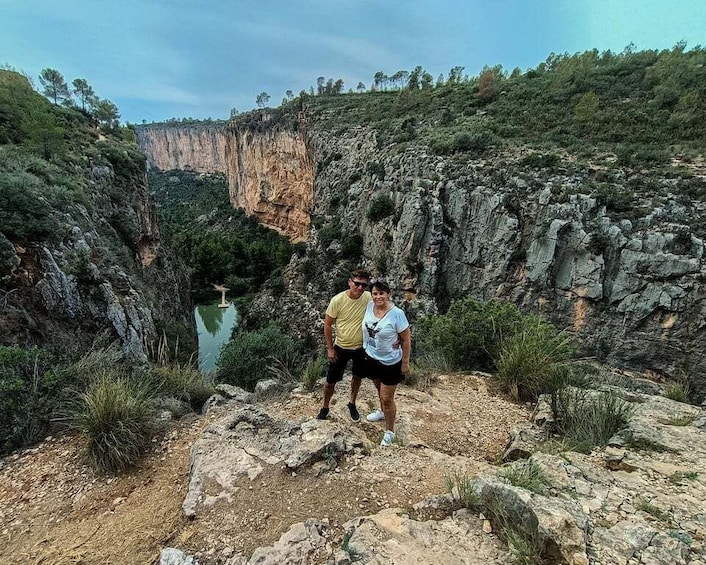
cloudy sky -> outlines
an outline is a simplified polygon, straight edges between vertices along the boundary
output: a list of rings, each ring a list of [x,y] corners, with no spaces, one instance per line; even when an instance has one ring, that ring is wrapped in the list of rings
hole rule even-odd
[[[264,91],[271,95],[270,105],[277,105],[289,88],[296,93],[315,84],[318,76],[344,79],[345,91],[362,81],[369,86],[376,71],[389,74],[421,65],[435,77],[455,66],[465,66],[465,74],[476,75],[485,64],[526,70],[545,60],[550,53],[573,53],[591,49],[621,51],[631,42],[639,49],[665,49],[683,40],[689,48],[706,44],[706,0],[203,0],[0,0],[0,65],[6,64],[35,78],[45,66],[61,71],[69,83],[76,77],[87,79],[99,96],[116,102],[125,122],[158,121],[172,117],[227,118],[231,107],[243,111],[254,107],[257,94]]]

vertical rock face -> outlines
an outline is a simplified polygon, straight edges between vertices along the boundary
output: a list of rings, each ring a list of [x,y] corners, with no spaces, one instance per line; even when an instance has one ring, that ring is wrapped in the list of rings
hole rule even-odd
[[[231,202],[234,207],[241,207],[248,213],[256,216],[261,223],[282,233],[295,242],[306,240],[309,230],[309,208],[313,197],[314,163],[303,133],[271,127],[257,131],[222,125],[207,126],[137,127],[138,143],[147,156],[149,166],[162,170],[178,169],[199,172],[222,172],[227,175]]]
[[[305,240],[308,235],[310,222],[309,209],[313,196],[314,174],[313,160],[309,153],[306,141],[303,136],[294,132],[271,130],[260,133],[233,129],[231,135],[235,139],[228,157],[228,178],[231,202],[257,217],[262,223],[279,231],[296,242]]]
[[[172,127],[149,126],[136,128],[138,144],[147,157],[148,167],[163,170],[187,170],[206,173],[227,172],[226,149],[228,138],[225,124],[211,125],[177,126]]]

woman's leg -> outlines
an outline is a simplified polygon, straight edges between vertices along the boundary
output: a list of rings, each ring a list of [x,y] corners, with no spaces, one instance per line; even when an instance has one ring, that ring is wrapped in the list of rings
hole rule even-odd
[[[381,405],[385,418],[386,430],[390,431],[394,431],[394,426],[396,415],[396,407],[394,397],[397,385],[391,385],[380,384],[380,389],[379,387]]]
[[[380,404],[380,408],[382,409],[381,387],[381,380],[378,378],[373,378],[371,379],[377,391],[378,396]]]

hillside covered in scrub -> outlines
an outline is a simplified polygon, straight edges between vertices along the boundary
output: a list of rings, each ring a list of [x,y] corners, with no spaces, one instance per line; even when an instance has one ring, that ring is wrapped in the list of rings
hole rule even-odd
[[[55,412],[60,403],[74,397],[91,374],[68,368],[94,347],[104,347],[116,341],[119,357],[133,363],[144,363],[162,334],[173,344],[178,336],[185,350],[194,348],[195,338],[188,279],[183,275],[183,264],[163,245],[152,202],[147,191],[143,157],[135,143],[133,131],[79,105],[60,105],[35,92],[25,75],[0,69],[0,453],[40,439],[49,430],[49,421],[65,421],[64,415]]]

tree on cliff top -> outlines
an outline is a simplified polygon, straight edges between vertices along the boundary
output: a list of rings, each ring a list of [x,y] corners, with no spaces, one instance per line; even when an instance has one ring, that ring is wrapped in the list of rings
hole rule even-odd
[[[118,127],[120,115],[117,106],[109,100],[105,99],[103,100],[97,100],[93,109],[93,115],[101,124],[106,129],[114,129]]]
[[[39,80],[44,89],[43,94],[52,100],[54,104],[58,104],[62,100],[68,99],[70,97],[68,86],[62,74],[57,70],[49,68],[44,68],[39,75]]]
[[[91,105],[92,102],[94,102],[96,97],[93,89],[85,79],[77,78],[72,81],[74,95],[77,97],[81,104],[81,109],[85,110],[87,105]]]
[[[260,108],[264,108],[267,104],[271,98],[269,94],[268,93],[264,91],[257,95],[256,99],[256,103]]]

